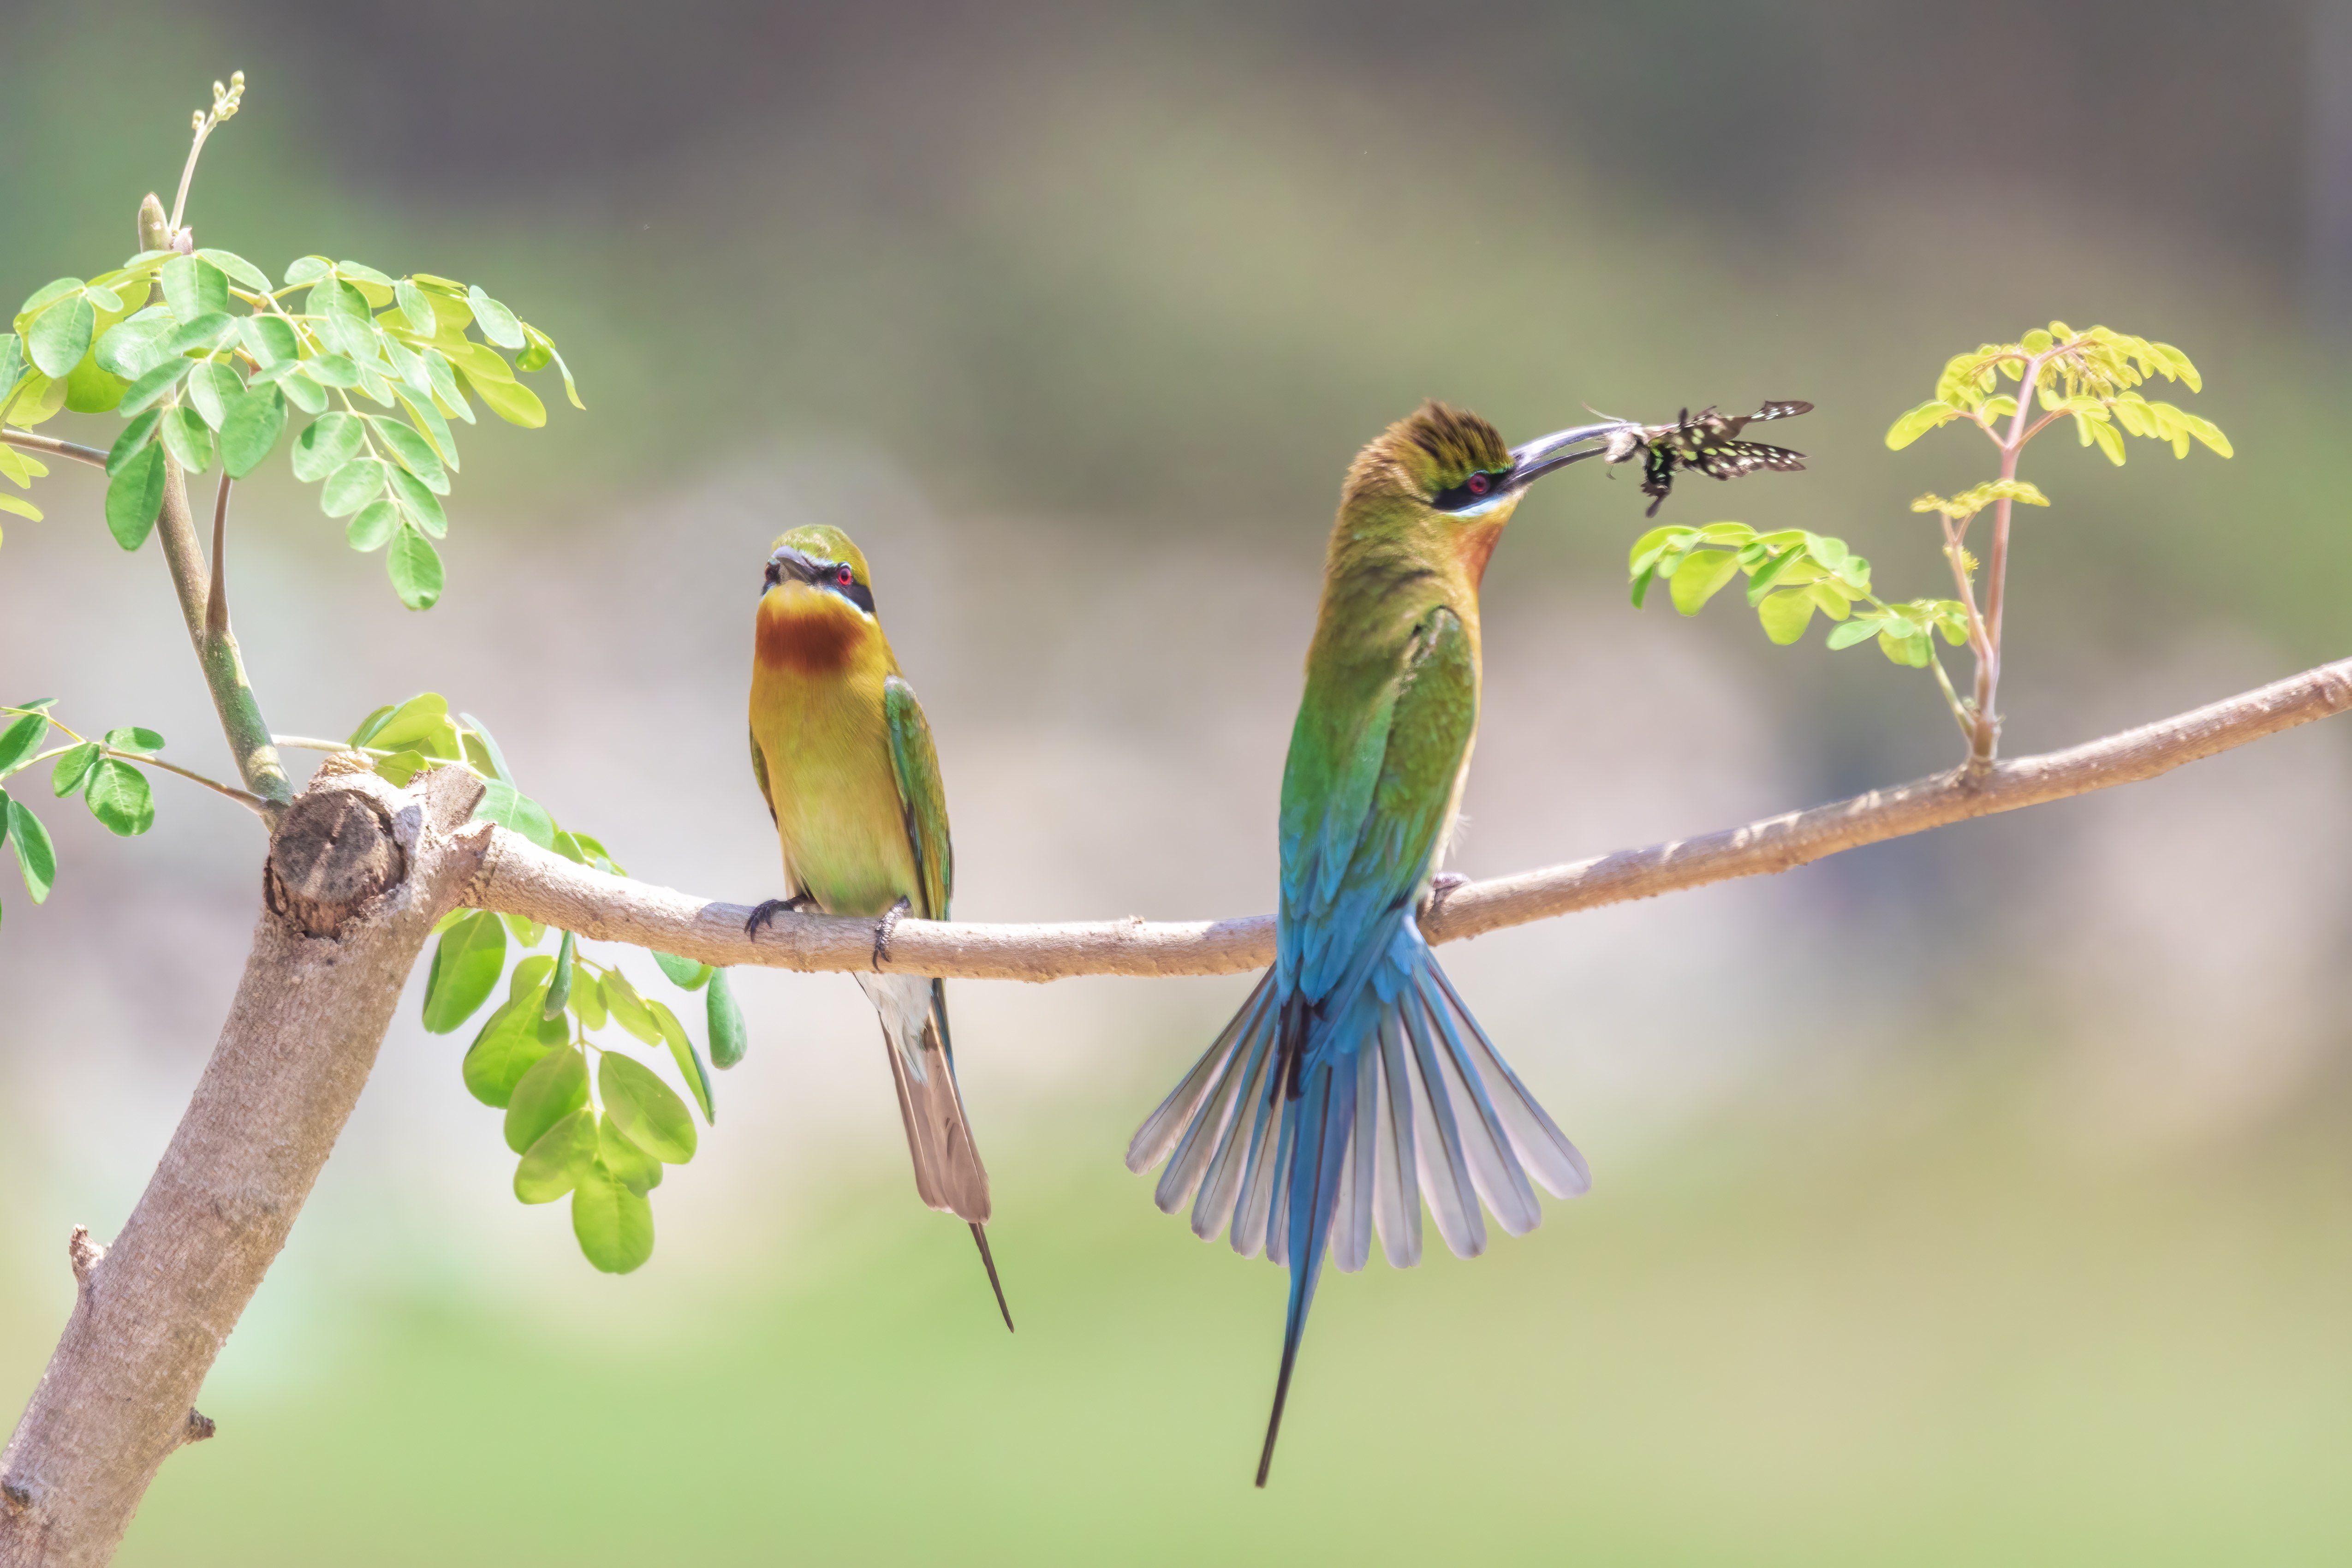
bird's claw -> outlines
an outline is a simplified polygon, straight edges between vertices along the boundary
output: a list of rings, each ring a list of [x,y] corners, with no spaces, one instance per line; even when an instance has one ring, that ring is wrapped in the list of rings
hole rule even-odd
[[[778,914],[803,912],[817,908],[816,900],[809,895],[800,894],[789,899],[764,900],[751,910],[745,923],[746,938],[755,938],[761,927],[768,923]]]
[[[1444,872],[1433,876],[1426,901],[1430,910],[1433,912],[1442,907],[1448,896],[1460,888],[1468,884],[1471,879],[1459,873]]]
[[[911,909],[910,901],[902,896],[879,920],[877,926],[872,955],[872,969],[879,973],[888,958],[889,942],[898,922]]]

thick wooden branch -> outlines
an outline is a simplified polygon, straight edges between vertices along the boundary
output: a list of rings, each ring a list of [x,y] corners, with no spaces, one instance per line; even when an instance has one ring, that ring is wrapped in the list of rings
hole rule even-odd
[[[282,1245],[364,1085],[404,984],[436,917],[479,868],[487,830],[467,823],[481,787],[455,769],[434,773],[406,792],[331,763],[278,825],[265,871],[265,900],[247,967],[218,1043],[174,1136],[134,1213],[112,1244],[101,1247],[77,1226],[68,1250],[79,1289],[62,1338],[0,1460],[0,1568],[102,1563],[111,1557],[157,1468],[181,1445],[213,1436],[213,1424],[194,1409],[204,1378]]]
[[[1433,942],[1450,942],[1572,911],[1795,868],[1843,850],[2159,775],[2181,765],[2352,708],[2352,659],[2343,659],[2153,724],[2058,752],[1948,773],[1717,832],[1450,889],[1434,896],[1422,912],[1422,928]],[[877,922],[817,915],[780,915],[753,942],[743,934],[748,910],[585,869],[501,829],[465,902],[528,917],[593,939],[631,943],[722,965],[760,964],[807,972],[873,968]],[[901,921],[891,934],[884,968],[950,977],[1045,981],[1084,974],[1160,976],[1245,972],[1272,963],[1276,931],[1271,915],[1209,922],[1167,923],[1140,921],[1016,925]]]

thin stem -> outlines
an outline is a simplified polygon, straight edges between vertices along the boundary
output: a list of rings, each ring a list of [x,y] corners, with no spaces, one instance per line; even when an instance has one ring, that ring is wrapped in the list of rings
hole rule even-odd
[[[120,752],[112,748],[101,746],[103,755],[156,767],[202,785],[240,804],[267,819],[272,816],[271,803],[256,794],[215,780],[191,770],[152,755]]]
[[[107,453],[99,449],[18,429],[0,429],[0,442],[25,449],[71,459],[103,468],[107,460]]]
[[[215,780],[151,753],[131,752],[97,742],[100,756],[155,767],[194,782],[247,806],[257,814],[268,816],[269,803],[256,795]],[[68,736],[75,745],[92,744],[84,736],[44,710],[15,708],[0,705],[0,714],[41,717],[52,727]],[[26,766],[63,754],[70,746],[47,751],[26,760]]]
[[[1930,645],[1930,661],[1939,685],[1957,724],[1965,740],[1973,740],[1974,731],[1969,713],[1956,690],[1936,651]]]
[[[217,488],[213,530],[209,585],[205,602],[205,626],[207,642],[225,637],[228,628],[228,610],[226,583],[226,525],[232,484],[225,467]]]

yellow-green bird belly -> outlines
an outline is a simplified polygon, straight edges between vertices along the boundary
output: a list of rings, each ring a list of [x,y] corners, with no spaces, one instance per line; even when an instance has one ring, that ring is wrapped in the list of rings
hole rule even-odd
[[[931,916],[916,866],[892,760],[883,685],[898,670],[886,638],[851,605],[803,585],[788,584],[770,590],[761,603],[750,712],[751,735],[778,830],[788,888],[836,915],[881,915],[905,898],[917,916]]]

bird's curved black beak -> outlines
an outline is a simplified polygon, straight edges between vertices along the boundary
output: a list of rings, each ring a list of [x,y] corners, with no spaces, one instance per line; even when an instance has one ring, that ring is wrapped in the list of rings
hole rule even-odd
[[[1636,430],[1640,427],[1624,421],[1611,421],[1565,429],[1543,436],[1512,449],[1513,466],[1506,479],[1506,493],[1521,490],[1538,478],[1580,460],[1607,452],[1609,437],[1622,431]]]

